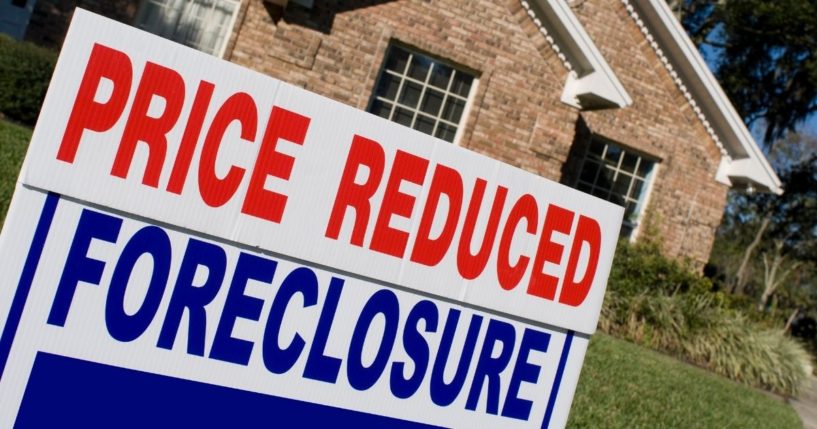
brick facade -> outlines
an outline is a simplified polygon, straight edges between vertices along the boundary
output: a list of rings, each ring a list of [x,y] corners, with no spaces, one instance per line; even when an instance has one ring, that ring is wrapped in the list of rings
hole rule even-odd
[[[717,147],[657,56],[619,1],[593,0],[583,2],[574,11],[633,99],[633,105],[627,108],[584,113],[582,115],[591,131],[660,159],[647,213],[658,229],[668,255],[687,257],[699,263],[707,260],[714,238],[714,233],[722,218],[728,187],[714,180],[721,156]]]
[[[39,45],[51,48],[57,48],[61,46],[69,25],[75,7],[79,7],[121,22],[129,24],[133,22],[139,2],[132,0],[37,0],[26,32],[25,39]]]
[[[594,134],[659,160],[646,214],[661,236],[668,256],[689,258],[700,265],[706,261],[725,205],[727,186],[714,181],[721,154],[641,32],[617,0],[586,0],[573,10],[634,101],[628,108],[582,112],[559,101],[568,71],[517,0],[397,0],[318,0],[311,11],[292,3],[285,9],[261,0],[243,0],[225,54],[225,59],[361,109],[367,108],[389,43],[396,41],[476,74],[478,82],[457,144],[551,179],[573,185],[577,176],[577,161]],[[44,44],[59,44],[71,11],[59,0],[39,0],[26,38]],[[127,23],[133,20],[139,2],[121,0],[110,2],[79,0],[81,6]]]

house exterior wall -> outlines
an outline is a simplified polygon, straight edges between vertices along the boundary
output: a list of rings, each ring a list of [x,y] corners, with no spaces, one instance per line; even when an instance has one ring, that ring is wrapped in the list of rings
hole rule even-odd
[[[389,43],[398,42],[476,74],[478,80],[456,144],[567,185],[574,185],[582,156],[591,136],[597,135],[659,161],[645,215],[659,235],[668,256],[688,258],[700,267],[707,259],[725,206],[727,186],[714,181],[721,154],[639,29],[618,0],[586,0],[573,10],[633,99],[633,105],[622,109],[581,112],[559,101],[568,71],[518,0],[475,1],[471,0],[336,0],[316,1],[311,11],[291,2],[286,10],[262,0],[243,0],[223,58],[360,109],[367,108]],[[60,0],[39,0],[26,38],[45,44],[61,41],[71,12]],[[133,22],[138,1],[108,2],[80,0],[80,6],[124,22]],[[63,20],[63,25],[46,23]]]
[[[133,22],[140,1],[134,0],[37,0],[25,36],[25,40],[32,42],[41,46],[58,49],[62,44],[75,8],[79,7],[121,22],[128,24]]]
[[[342,7],[331,1],[316,2],[312,11],[291,5],[279,16],[273,7],[259,0],[250,0],[241,20],[241,27],[228,52],[228,58],[232,61],[361,109],[367,108],[389,41],[394,40],[474,72],[479,79],[459,144],[463,146],[544,176],[559,179],[562,162],[570,148],[577,111],[558,102],[567,71],[561,63],[554,59],[551,50],[517,1],[482,2],[455,0],[442,7],[439,2],[345,1]],[[347,9],[341,13],[330,13],[338,9]]]
[[[676,257],[688,257],[698,264],[707,260],[714,240],[714,233],[721,221],[729,187],[714,180],[721,156],[717,147],[647,40],[630,17],[620,0],[587,0],[573,10],[634,100],[630,108],[583,113],[583,117],[591,131],[653,156],[660,160],[649,203],[647,223],[654,223],[667,254]]]

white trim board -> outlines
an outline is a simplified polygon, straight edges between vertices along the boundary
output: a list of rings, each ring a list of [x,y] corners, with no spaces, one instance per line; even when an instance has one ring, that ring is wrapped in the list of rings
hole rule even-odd
[[[569,71],[562,94],[561,101],[580,110],[590,110],[608,108],[622,108],[632,104],[631,98],[567,3],[562,0],[522,0],[521,4],[566,67]]]

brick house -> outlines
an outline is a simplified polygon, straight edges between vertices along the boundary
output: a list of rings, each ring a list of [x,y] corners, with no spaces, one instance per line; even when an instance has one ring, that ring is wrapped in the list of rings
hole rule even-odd
[[[621,234],[635,240],[649,221],[661,236],[667,255],[689,258],[700,265],[707,260],[730,187],[781,193],[779,180],[684,31],[663,0],[173,0],[1,0],[26,9],[25,39],[47,46],[59,47],[76,5],[144,29],[274,77],[625,206],[626,212]]]

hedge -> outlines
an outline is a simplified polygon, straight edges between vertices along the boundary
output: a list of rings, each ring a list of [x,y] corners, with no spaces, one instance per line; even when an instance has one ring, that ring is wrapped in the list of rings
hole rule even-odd
[[[808,379],[806,369],[812,365],[811,357],[803,346],[785,333],[781,326],[770,326],[747,317],[747,311],[736,307],[732,296],[721,292],[712,292],[710,281],[686,267],[661,255],[659,247],[653,243],[629,244],[621,241],[618,247],[599,323],[600,331],[670,354],[734,380],[789,396],[795,396]]]
[[[0,35],[0,113],[10,119],[23,124],[33,126],[37,119],[57,58],[57,53],[34,45],[30,43],[17,41],[5,35]]]

